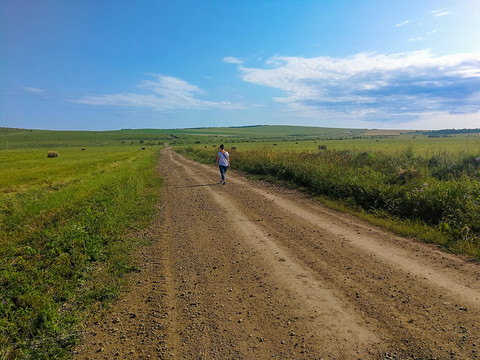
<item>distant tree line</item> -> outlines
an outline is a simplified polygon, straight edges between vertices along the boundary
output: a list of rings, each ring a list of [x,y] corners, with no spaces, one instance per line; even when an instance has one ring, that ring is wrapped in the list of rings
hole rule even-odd
[[[453,135],[465,134],[469,134],[480,133],[480,128],[475,128],[477,129],[446,129],[438,130],[424,131],[420,131],[416,132],[431,137],[439,137]]]

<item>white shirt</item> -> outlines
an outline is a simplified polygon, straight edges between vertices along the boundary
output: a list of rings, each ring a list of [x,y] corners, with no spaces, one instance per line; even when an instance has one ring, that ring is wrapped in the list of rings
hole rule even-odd
[[[229,154],[226,150],[223,154],[220,150],[220,152],[218,152],[219,160],[219,165],[224,166],[228,166],[228,160]]]

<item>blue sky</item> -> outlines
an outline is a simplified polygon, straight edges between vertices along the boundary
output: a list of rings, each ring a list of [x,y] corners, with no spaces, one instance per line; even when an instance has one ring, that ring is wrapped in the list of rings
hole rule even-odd
[[[480,128],[480,1],[474,0],[199,0],[2,0],[0,4],[0,126],[37,129],[104,130],[127,128],[179,128],[279,124],[355,128],[411,129]]]

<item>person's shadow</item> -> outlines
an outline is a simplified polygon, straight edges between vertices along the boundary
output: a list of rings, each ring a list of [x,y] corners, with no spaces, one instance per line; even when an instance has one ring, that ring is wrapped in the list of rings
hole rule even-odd
[[[212,183],[208,184],[197,184],[193,185],[177,186],[177,188],[190,188],[201,187],[218,186],[223,184],[221,183]]]

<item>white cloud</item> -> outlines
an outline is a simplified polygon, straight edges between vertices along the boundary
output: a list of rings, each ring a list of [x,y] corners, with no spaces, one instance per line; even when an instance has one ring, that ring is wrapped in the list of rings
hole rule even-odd
[[[410,23],[410,21],[408,20],[406,20],[402,22],[395,25],[397,27],[401,27],[406,25]]]
[[[244,63],[239,59],[235,57],[224,57],[223,60],[225,63],[240,64]]]
[[[480,128],[480,112],[469,114],[451,114],[444,112],[439,112],[437,113],[432,113],[422,114],[419,118],[412,121],[403,122],[403,123],[397,125],[404,129],[421,130],[455,129],[472,128]]]
[[[267,60],[264,68],[251,68],[239,66],[244,81],[281,90],[285,93],[285,97],[277,97],[272,100],[286,105],[286,112],[293,116],[317,117],[333,119],[360,119],[385,122],[393,120],[401,122],[412,121],[421,117],[425,114],[438,113],[452,114],[456,113],[470,114],[480,111],[479,91],[480,87],[480,54],[460,54],[437,57],[427,50],[414,52],[388,55],[362,53],[344,58],[319,57],[311,58],[275,56]]]
[[[422,41],[425,39],[421,37],[416,37],[418,38],[411,38],[407,41],[410,42],[415,42]]]
[[[43,91],[45,90],[36,88],[28,87],[22,87],[22,89],[30,92],[35,92],[39,93],[40,92],[45,92]]]
[[[448,12],[450,11],[440,10],[432,10],[431,13],[436,17],[440,17],[448,15],[452,15],[454,13]]]
[[[156,81],[147,80],[142,82],[138,87],[145,90],[148,93],[125,93],[98,95],[89,95],[79,99],[73,100],[74,102],[93,105],[138,107],[154,109],[158,111],[179,110],[185,110],[192,109],[196,110],[217,109],[240,109],[245,108],[245,106],[228,102],[216,102],[198,99],[195,94],[203,94],[203,91],[195,85],[190,84],[178,78],[160,75],[151,75],[156,77]]]

